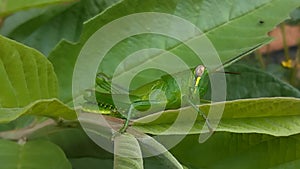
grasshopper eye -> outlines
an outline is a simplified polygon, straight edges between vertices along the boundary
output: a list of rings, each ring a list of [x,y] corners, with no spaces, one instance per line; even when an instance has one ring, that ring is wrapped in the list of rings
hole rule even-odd
[[[202,65],[198,65],[196,68],[194,74],[195,72],[195,78],[201,77],[203,74],[206,68]]]

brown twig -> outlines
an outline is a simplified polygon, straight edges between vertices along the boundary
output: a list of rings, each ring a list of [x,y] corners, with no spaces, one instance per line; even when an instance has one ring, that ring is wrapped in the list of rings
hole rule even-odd
[[[50,119],[43,122],[33,126],[25,128],[13,130],[0,132],[0,138],[11,140],[22,140],[28,136],[29,135],[33,133],[38,130],[47,126],[56,125],[56,122],[54,120]]]

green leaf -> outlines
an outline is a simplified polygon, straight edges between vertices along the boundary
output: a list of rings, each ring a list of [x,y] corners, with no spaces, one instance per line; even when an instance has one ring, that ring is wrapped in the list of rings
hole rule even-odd
[[[107,159],[89,158],[85,157],[83,158],[79,158],[73,159],[75,158],[69,159],[74,169],[82,169],[86,168],[91,169],[99,169],[99,166],[106,169],[113,168],[113,159]],[[170,168],[170,167],[166,165],[159,159],[155,157],[150,157],[152,158],[146,158],[144,159],[144,163],[145,169],[163,169]]]
[[[72,164],[75,169],[79,169],[83,166],[90,169],[95,168],[99,168],[99,166],[110,166],[108,168],[112,168],[113,164],[113,154],[109,153],[100,147],[91,140],[82,129],[78,128],[69,128],[53,126],[48,126],[37,131],[28,137],[29,140],[44,139],[48,140],[57,145],[64,151],[66,155],[70,160]],[[158,156],[144,158],[144,166],[146,169],[157,168],[161,169],[168,168],[179,168],[182,166],[180,164],[171,153],[167,151],[164,147],[149,136],[144,140],[139,140],[142,150],[143,154],[147,152],[148,156],[151,151],[154,156],[156,152],[165,152]],[[73,148],[75,147],[81,147],[81,149]],[[107,138],[108,142],[112,139]],[[103,126],[97,126],[99,128]]]
[[[277,98],[267,98],[249,99],[230,101],[226,102],[224,111],[220,122],[216,130],[217,131],[222,131],[238,133],[260,133],[278,136],[287,136],[300,133],[300,99],[292,98]],[[191,115],[192,108],[188,107],[183,109],[165,111],[150,115],[136,120],[133,125],[134,129],[147,133],[158,135],[160,134],[172,126],[178,115],[180,110],[185,111],[181,113],[186,113],[185,118],[180,120],[180,127],[174,129],[170,132],[162,133],[166,135],[179,134],[187,134],[183,129],[191,123],[192,113]],[[195,134],[200,133],[204,123],[203,117],[199,115],[189,134]],[[199,107],[203,112],[208,113],[208,111],[211,106],[210,104],[206,104]],[[223,103],[214,103],[213,106],[217,106]]]
[[[0,157],[1,169],[32,169],[36,168],[51,169],[55,168],[56,169],[71,169],[71,166],[61,149],[54,144],[46,141],[38,141],[28,142],[24,144],[18,144],[14,142],[4,140],[0,140],[0,149],[1,147]]]
[[[183,167],[171,153],[161,144],[153,138],[151,136],[145,135],[143,137],[139,137],[139,142],[142,149],[143,156],[150,157],[149,159],[155,158],[155,159],[159,161],[158,165],[156,161],[156,164],[157,165],[155,168],[159,168],[158,166],[162,166],[165,168],[180,169],[184,168]],[[147,164],[147,162],[145,159],[145,163]],[[152,166],[154,169],[153,165]]]
[[[101,165],[101,168],[108,169],[113,168],[113,159],[102,159],[92,158],[84,157],[82,158],[75,158],[69,159],[73,167],[73,169],[86,169],[84,168],[93,169],[99,169]]]
[[[52,54],[50,55],[49,59],[53,64],[56,73],[58,78],[59,84],[59,99],[68,104],[73,101],[72,94],[72,79],[74,67],[76,61],[74,58],[75,55],[78,54],[79,50],[77,49],[69,50],[65,50],[66,47],[71,45],[65,43],[56,47],[56,51]],[[68,52],[68,55],[65,55],[66,52]],[[61,50],[57,49],[61,47]]]
[[[75,0],[25,0],[27,1],[21,0],[13,0],[15,1],[7,0],[1,0],[0,3],[0,17],[9,15],[18,11],[30,8],[44,6],[53,4],[58,3],[62,3],[71,2]]]
[[[300,98],[300,91],[289,84],[283,81],[268,73],[258,69],[244,65],[240,64],[233,64],[225,69],[225,71],[230,72],[235,72],[240,74],[228,74],[226,77],[226,85],[227,91],[226,100],[231,100],[251,98],[266,97],[295,97]],[[209,99],[210,87],[207,96],[206,100],[211,100]],[[213,72],[210,76],[214,76]]]
[[[143,169],[143,160],[141,150],[139,144],[137,140],[133,135],[127,133],[116,136],[114,139],[114,169],[122,169],[126,168],[137,169]]]
[[[21,116],[15,120],[12,121],[8,123],[1,123],[0,126],[0,131],[12,131],[19,130],[23,128],[30,127],[32,125],[36,124],[45,120],[47,118],[43,117],[37,117],[33,115],[24,115],[26,116]],[[4,138],[6,137],[1,137]],[[8,116],[10,116],[9,114]]]
[[[79,38],[83,26],[83,22],[94,16],[102,11],[109,6],[118,0],[76,0],[76,3],[54,5],[49,7],[39,8],[29,10],[20,12],[6,18],[2,28],[0,29],[0,33],[7,37],[14,39],[27,45],[39,50],[46,55],[48,55],[52,49],[56,46],[58,42],[64,39],[71,41],[75,41]]]
[[[95,32],[111,22],[121,17],[136,13],[147,12],[159,12],[174,15],[187,20],[202,30],[215,47],[223,64],[234,60],[238,56],[240,57],[248,52],[253,50],[264,44],[270,40],[266,33],[282,21],[287,18],[290,11],[300,4],[298,0],[290,0],[286,1],[276,0],[268,0],[262,1],[258,0],[250,2],[233,0],[225,1],[177,0],[160,1],[162,0],[125,0],[113,6],[86,23],[81,37],[79,42],[74,44],[64,41],[60,43],[50,55],[50,59],[54,65],[59,80],[61,94],[60,98],[64,100],[71,100],[72,73],[73,75],[74,65],[82,47],[86,42]],[[165,50],[174,54],[184,61],[191,67],[193,67],[201,63],[198,57],[182,42],[160,35],[147,34],[145,35],[138,35],[125,39],[114,46],[107,54],[100,65],[100,70],[108,75],[112,75],[119,63],[127,56],[142,49],[156,48]],[[137,87],[160,77],[162,73],[155,71],[139,76],[137,76],[133,84]],[[140,60],[128,63],[124,67],[124,69],[120,75],[127,73],[131,73],[132,69],[143,63],[154,60],[160,55],[151,56],[153,59]],[[144,26],[136,23],[129,30],[138,30]],[[90,60],[87,59],[81,64],[90,65]],[[114,32],[114,37],[118,37],[118,32]],[[95,45],[94,49],[96,52],[99,46]],[[105,40],[97,39],[100,43]],[[66,66],[60,66],[65,63],[69,64]],[[262,19],[264,24],[259,24]],[[207,52],[202,54],[207,57]],[[160,21],[167,23],[169,21]],[[174,65],[164,64],[165,65],[173,66]],[[219,14],[222,10],[222,15]]]
[[[58,100],[56,99],[48,99],[46,100],[39,100],[30,104],[27,106],[23,108],[0,108],[0,123],[7,123],[12,121],[18,118],[23,115],[31,115],[44,116],[53,118],[57,118],[60,117],[69,120],[75,120],[77,117],[75,111],[66,106]]]
[[[0,59],[0,102],[0,123],[5,123],[13,120],[24,114],[40,115],[57,118],[60,117],[68,119],[76,119],[76,115],[75,112],[68,108],[55,98],[57,95],[57,79],[51,63],[41,54],[35,50],[13,41],[0,36],[0,44],[1,42],[0,50],[1,54]]]
[[[199,144],[198,139],[198,135],[189,135],[174,148],[171,151],[176,158],[190,168],[196,169],[200,168],[215,169],[222,169],[226,168],[235,169],[252,169],[256,168],[263,169],[269,168],[284,169],[294,169],[300,167],[299,154],[300,136],[299,134],[287,137],[277,137],[261,134],[239,134],[224,132],[216,132],[212,137],[203,144]],[[173,136],[167,136],[169,139]]]
[[[35,50],[22,45],[22,44],[16,42],[5,38],[0,35],[0,44],[1,42],[0,50],[1,54],[0,59],[0,82],[1,80],[0,89],[0,108],[18,108],[26,106],[30,103],[39,99],[53,98],[57,96],[57,79],[52,66],[50,62],[41,54]]]
[[[296,25],[300,23],[300,7],[298,7],[298,8],[291,12],[290,17],[291,15],[291,19],[287,20],[288,25],[289,24]]]
[[[59,146],[65,153],[68,158],[94,157],[96,158],[103,159],[113,159],[113,155],[106,151],[100,147],[90,139],[83,129],[79,128],[73,128],[74,123],[71,125],[66,125],[69,127],[57,126],[48,126],[41,129],[35,132],[28,136],[29,141],[30,140],[38,140],[40,139],[47,140]],[[80,149],[73,147],[81,147]],[[80,124],[75,124],[76,127],[76,125],[80,126]]]

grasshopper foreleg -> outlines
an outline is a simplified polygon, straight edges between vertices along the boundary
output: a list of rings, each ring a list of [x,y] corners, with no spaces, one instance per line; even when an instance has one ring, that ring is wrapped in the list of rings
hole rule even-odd
[[[209,120],[203,111],[200,110],[191,100],[192,99],[187,98],[188,103],[202,116],[206,123],[208,128],[210,131],[211,132],[213,132],[213,129],[212,128]]]
[[[124,123],[122,127],[119,131],[121,134],[125,133],[127,129],[129,126],[129,124],[132,112],[134,108],[133,104],[131,104],[129,109],[128,112],[127,116]]]

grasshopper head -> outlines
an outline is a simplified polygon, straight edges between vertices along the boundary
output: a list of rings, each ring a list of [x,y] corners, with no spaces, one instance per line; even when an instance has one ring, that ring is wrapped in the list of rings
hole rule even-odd
[[[204,68],[206,67],[202,65],[198,65],[195,70],[195,72],[194,70],[195,78],[200,77],[202,76],[206,68]]]
[[[195,70],[194,72],[195,80],[195,86],[196,88],[199,84],[200,80],[206,69],[203,65],[198,65]]]
[[[209,80],[208,74],[208,70],[205,66],[201,65],[200,65],[198,66],[197,66],[194,72],[194,95],[198,91],[200,96],[204,96],[207,91]]]

